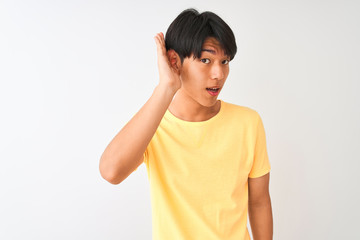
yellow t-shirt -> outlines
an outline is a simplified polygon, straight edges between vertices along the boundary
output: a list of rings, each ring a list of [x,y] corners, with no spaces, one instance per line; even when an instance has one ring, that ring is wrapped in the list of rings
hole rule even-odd
[[[144,158],[150,183],[150,190],[152,210],[152,230],[153,240],[246,240],[250,239],[247,227],[248,201],[248,177],[254,178],[262,176],[270,171],[270,165],[267,154],[265,133],[262,121],[259,115],[256,111],[249,108],[228,103],[221,100],[221,109],[215,116],[208,120],[200,122],[190,122],[179,119],[167,110],[157,130],[144,153]]]

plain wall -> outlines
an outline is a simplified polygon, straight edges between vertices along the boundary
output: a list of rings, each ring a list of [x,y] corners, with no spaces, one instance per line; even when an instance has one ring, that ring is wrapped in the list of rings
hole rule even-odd
[[[331,239],[359,239],[358,223],[360,195],[359,190],[360,105],[359,86],[360,47],[359,18],[360,3],[356,1],[303,1],[267,0],[255,1],[83,1],[22,1],[0,1],[0,192],[0,239],[151,239],[151,206],[148,179],[144,163],[120,185],[112,185],[101,178],[98,167],[100,157],[106,146],[122,127],[141,107],[151,95],[158,81],[154,35],[158,32],[165,32],[172,20],[185,8],[194,7],[201,11],[210,10],[222,17],[234,31],[238,46],[238,53],[230,64],[230,74],[219,98],[225,101],[255,109],[261,116],[265,127],[269,157],[272,165],[270,187],[274,219],[274,240]]]

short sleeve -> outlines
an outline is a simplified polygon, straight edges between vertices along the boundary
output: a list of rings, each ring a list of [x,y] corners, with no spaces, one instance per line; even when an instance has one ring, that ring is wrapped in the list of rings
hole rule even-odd
[[[143,154],[143,163],[146,163],[148,159],[148,149],[147,147]]]
[[[256,132],[254,152],[254,156],[252,168],[249,174],[250,179],[251,178],[255,178],[260,177],[268,173],[269,172],[271,168],[267,152],[266,140],[265,131],[261,117],[260,117],[258,113],[258,119],[257,123]]]

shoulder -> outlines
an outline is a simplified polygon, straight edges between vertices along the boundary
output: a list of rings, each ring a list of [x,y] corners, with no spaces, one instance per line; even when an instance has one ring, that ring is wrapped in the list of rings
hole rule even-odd
[[[224,112],[227,117],[229,117],[239,119],[239,118],[243,120],[244,121],[256,122],[259,120],[260,116],[258,112],[254,109],[249,107],[235,104],[222,101],[222,102],[224,105]]]

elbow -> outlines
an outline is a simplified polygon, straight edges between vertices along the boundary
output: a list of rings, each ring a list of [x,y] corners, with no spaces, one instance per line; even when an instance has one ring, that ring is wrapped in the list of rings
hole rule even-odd
[[[101,167],[100,169],[100,174],[104,180],[105,180],[110,183],[114,185],[117,185],[121,183],[122,181],[123,180],[119,180],[118,176],[114,175],[116,174],[109,173],[105,171],[101,170]]]
[[[108,182],[114,185],[117,185],[121,183],[121,181],[119,181],[116,177],[109,175],[102,174],[100,171],[102,177]]]
[[[110,183],[114,185],[117,185],[121,183],[122,181],[123,180],[118,177],[120,177],[119,174],[114,171],[113,168],[109,167],[105,162],[103,158],[100,159],[99,170],[100,174],[103,179]]]

